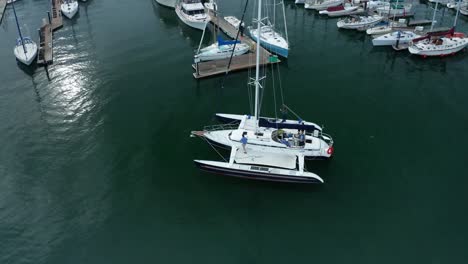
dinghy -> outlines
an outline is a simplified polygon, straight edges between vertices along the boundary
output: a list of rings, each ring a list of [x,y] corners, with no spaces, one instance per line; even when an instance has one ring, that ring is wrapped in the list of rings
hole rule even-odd
[[[78,11],[79,8],[78,3],[76,0],[63,0],[62,4],[61,5],[61,10],[62,12],[67,18],[72,19]]]
[[[182,22],[191,27],[196,29],[203,30],[206,26],[210,20],[210,17],[206,14],[204,6],[201,4],[200,0],[182,0],[176,4],[175,10],[177,15]]]
[[[224,19],[231,25],[236,29],[238,30],[240,25],[241,25],[241,21],[237,18],[234,16],[225,16]],[[245,26],[244,22],[242,22],[242,26]]]

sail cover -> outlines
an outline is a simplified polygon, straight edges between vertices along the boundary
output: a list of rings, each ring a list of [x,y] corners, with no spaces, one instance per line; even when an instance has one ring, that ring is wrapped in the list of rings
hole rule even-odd
[[[241,42],[239,41],[231,40],[233,41],[223,40],[224,39],[220,36],[217,37],[218,43],[219,46],[226,45],[231,45],[238,44]]]

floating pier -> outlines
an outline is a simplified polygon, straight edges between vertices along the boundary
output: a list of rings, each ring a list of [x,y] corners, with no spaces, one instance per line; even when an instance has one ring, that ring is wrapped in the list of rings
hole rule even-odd
[[[62,15],[60,5],[61,7],[61,0],[51,0],[51,10],[49,14],[49,21],[51,25],[52,31],[54,31],[57,29],[62,27],[63,25]]]
[[[217,75],[226,73],[228,71],[237,71],[251,68],[256,66],[255,59],[251,52],[238,56],[233,56],[229,70],[227,67],[229,63],[229,58],[226,59],[201,62],[192,65],[195,71],[193,74],[194,78],[198,79]],[[254,52],[256,48],[260,48],[261,56],[260,64],[263,65],[271,64],[280,62],[277,56],[273,55],[261,46],[257,46],[256,42],[246,35],[243,36],[239,35],[239,40],[249,45]],[[212,23],[230,37],[235,39],[237,35],[237,29],[226,21],[223,17],[215,16],[211,11],[207,13],[210,15]]]
[[[0,24],[2,21],[3,17],[7,2],[7,0],[0,0]]]
[[[411,27],[415,26],[419,26],[428,25],[432,24],[432,20],[429,20],[426,19],[422,20],[412,20],[411,22],[411,20],[406,24]]]
[[[53,48],[52,39],[52,30],[53,32],[52,26],[49,22],[48,24],[44,18],[43,20],[43,25],[39,30],[39,48],[37,60],[37,63],[43,65],[47,65],[52,63],[53,61],[53,51],[52,46]]]

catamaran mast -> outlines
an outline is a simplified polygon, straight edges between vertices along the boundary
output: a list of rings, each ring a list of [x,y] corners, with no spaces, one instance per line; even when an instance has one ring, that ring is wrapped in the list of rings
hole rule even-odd
[[[256,67],[255,88],[255,116],[254,114],[255,120],[255,127],[257,128],[258,124],[259,112],[259,91],[260,85],[259,81],[260,69],[260,60],[261,38],[261,20],[262,22],[261,14],[261,10],[262,0],[258,0],[258,7],[257,28],[257,36],[256,57]]]
[[[13,9],[16,22],[17,27],[21,41],[22,46],[24,51],[25,56],[27,59],[27,51],[24,44],[24,41],[20,28],[17,16],[14,5],[14,2],[12,2]]]

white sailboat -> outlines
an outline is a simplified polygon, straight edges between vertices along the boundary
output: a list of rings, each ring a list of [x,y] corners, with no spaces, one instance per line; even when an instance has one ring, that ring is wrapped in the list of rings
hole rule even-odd
[[[79,9],[78,1],[76,0],[63,0],[62,4],[61,5],[61,10],[62,12],[67,18],[72,19],[78,11]]]
[[[29,37],[23,37],[19,24],[16,12],[14,5],[14,3],[12,3],[15,19],[18,31],[19,37],[16,42],[16,44],[14,50],[14,54],[18,61],[28,66],[33,62],[37,55],[37,44]]]
[[[171,8],[175,8],[176,4],[176,0],[156,0],[157,3],[163,6]]]
[[[320,133],[316,130],[316,138],[302,138],[297,140],[298,144],[291,145],[289,142],[294,142],[294,140],[289,141],[288,129],[279,129],[268,127],[263,127],[259,125],[259,115],[260,109],[259,105],[261,82],[264,77],[260,77],[260,49],[256,49],[256,65],[255,78],[252,83],[255,85],[255,113],[253,117],[246,115],[242,116],[240,124],[233,127],[218,126],[218,129],[211,128],[207,128],[202,131],[193,131],[191,135],[202,137],[212,143],[221,145],[230,149],[230,159],[224,162],[204,160],[194,160],[195,164],[203,170],[231,176],[253,179],[284,182],[323,183],[323,180],[315,174],[305,170],[305,157],[308,152],[307,147],[312,141],[317,151],[320,151],[326,146],[325,152],[329,152],[328,158],[332,154],[333,150],[331,137],[330,144],[322,145],[320,138]],[[262,25],[261,4],[262,0],[259,0],[257,22],[257,32],[261,31]],[[262,38],[258,38],[257,46],[262,44]]]
[[[399,43],[399,45],[403,45],[407,44],[416,38],[421,37],[421,35],[419,35],[411,31],[396,31],[394,32],[388,33],[373,39],[372,42],[373,46],[389,46],[396,45],[396,43]]]
[[[356,29],[368,27],[372,26],[382,21],[383,17],[378,15],[374,15],[372,16],[354,16],[343,19],[337,22],[337,26],[338,28],[349,29]]]
[[[314,0],[310,1],[306,1],[304,7],[306,9],[311,9],[319,11],[324,10],[330,7],[333,7],[338,6],[344,3],[344,0]]]
[[[217,60],[230,58],[232,54],[232,56],[238,56],[247,53],[250,49],[249,45],[242,43],[239,41],[225,41],[218,37],[218,41],[207,47],[200,49],[198,53],[194,57],[195,63],[203,61]]]
[[[258,28],[249,27],[249,33],[253,40],[259,42],[264,47],[271,52],[286,58],[288,57],[289,47],[288,41],[278,32],[277,33],[271,25],[263,25],[260,29],[260,37],[261,41],[258,41],[258,32],[259,32]]]
[[[248,27],[249,33],[252,39],[260,44],[265,48],[271,52],[280,56],[287,58],[289,53],[289,43],[288,39],[286,19],[284,6],[284,2],[282,0],[280,3],[282,7],[283,21],[284,21],[285,37],[281,34],[275,29],[275,17],[272,24],[268,18],[265,19],[266,23],[261,22],[263,23],[259,30],[258,28]],[[276,14],[276,9],[273,10],[273,16],[277,15]],[[273,3],[273,6],[276,7],[276,3]],[[257,40],[261,37],[261,41]]]
[[[365,11],[361,8],[360,10],[358,5],[352,5],[348,3],[346,3],[346,4],[333,7],[330,7],[325,10],[319,11],[319,14],[324,15],[328,15],[329,17],[333,17],[344,16],[354,14],[357,12]]]
[[[200,0],[180,0],[180,2],[176,4],[175,10],[180,20],[190,27],[201,30],[204,30],[207,24],[210,20],[210,17],[206,14],[205,9]]]
[[[413,54],[425,57],[430,56],[441,56],[452,55],[462,50],[468,46],[468,39],[464,33],[456,32],[455,33],[455,29],[460,9],[460,5],[459,3],[453,26],[449,31],[441,32],[430,32],[423,37],[417,38],[410,42],[408,49],[411,54]],[[437,8],[438,3],[436,3],[433,19],[433,26],[435,19],[435,15]]]

